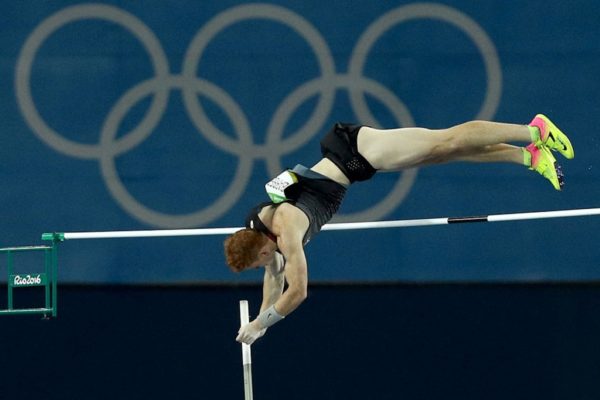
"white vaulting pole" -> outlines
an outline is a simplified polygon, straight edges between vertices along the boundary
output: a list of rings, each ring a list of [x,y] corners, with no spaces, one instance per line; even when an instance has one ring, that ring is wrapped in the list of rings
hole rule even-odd
[[[323,226],[322,231],[368,229],[397,228],[442,225],[460,223],[493,222],[555,218],[565,218],[600,215],[600,208],[579,209],[533,212],[457,217],[450,217],[384,221],[341,223],[331,223]],[[239,227],[231,227],[227,228],[210,228],[188,229],[154,230],[120,231],[81,232],[47,233],[42,234],[42,240],[54,240],[89,239],[122,238],[162,237],[185,236],[226,235],[234,233],[243,228]]]
[[[243,366],[244,382],[245,400],[253,400],[252,374],[252,370],[251,365],[252,365],[251,356],[251,346],[244,343],[242,343],[242,362]],[[240,310],[240,316],[241,326],[245,325],[249,323],[249,319],[248,300],[240,300],[239,304]]]

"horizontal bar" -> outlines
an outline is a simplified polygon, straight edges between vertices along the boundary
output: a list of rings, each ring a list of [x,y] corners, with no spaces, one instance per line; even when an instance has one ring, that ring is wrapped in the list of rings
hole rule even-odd
[[[589,209],[562,210],[558,211],[536,212],[491,215],[488,218],[489,222],[513,221],[518,220],[541,219],[550,218],[573,217],[600,215],[600,208],[593,208]]]
[[[18,247],[0,248],[0,252],[6,252],[11,251],[9,252],[22,251],[34,251],[47,250],[53,248],[49,246],[20,246]]]
[[[396,228],[443,225],[447,224],[479,222],[492,222],[556,218],[600,215],[600,208],[581,209],[535,212],[518,213],[468,217],[450,217],[423,219],[343,223],[334,223],[323,225],[322,231],[369,229]],[[86,232],[44,233],[41,240],[63,240],[86,239],[119,238],[169,237],[182,236],[221,235],[231,234],[243,228],[241,227],[224,228],[183,229],[165,230],[106,231]]]
[[[122,231],[86,232],[80,232],[64,233],[64,240],[81,239],[92,239],[115,238],[132,238],[155,237],[195,236],[204,235],[224,235],[231,234],[243,228],[237,228],[219,228],[197,229],[154,230]]]
[[[51,313],[53,310],[50,308],[31,308],[27,309],[16,309],[4,310],[0,310],[0,315],[3,314],[42,314]]]
[[[422,226],[429,226],[447,224],[447,218],[433,218],[431,219],[423,219],[401,220],[383,221],[365,222],[339,223],[327,224],[323,226],[322,230],[329,230],[333,231],[340,230],[375,229],[388,228],[398,228]]]

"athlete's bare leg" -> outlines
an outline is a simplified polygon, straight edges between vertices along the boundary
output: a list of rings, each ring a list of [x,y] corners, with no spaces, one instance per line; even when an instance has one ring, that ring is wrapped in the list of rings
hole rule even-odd
[[[482,121],[472,121],[446,129],[434,130],[422,128],[406,128],[383,130],[366,127],[361,128],[358,138],[358,150],[371,164],[376,170],[391,171],[431,164],[459,161],[492,162],[506,162],[523,163],[523,153],[519,147],[506,145],[507,142],[531,142],[531,133],[526,125],[510,124]]]
[[[481,163],[490,162],[508,162],[523,165],[524,159],[523,148],[507,144],[495,144],[476,149],[471,149],[463,155],[458,155],[455,161],[483,162]]]

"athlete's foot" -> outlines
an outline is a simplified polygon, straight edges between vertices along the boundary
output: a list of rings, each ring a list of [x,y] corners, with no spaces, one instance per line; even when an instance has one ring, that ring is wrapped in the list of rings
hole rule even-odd
[[[564,185],[563,173],[561,167],[547,147],[543,146],[539,149],[534,142],[523,149],[530,154],[530,164],[529,169],[537,171],[541,175],[550,181],[555,189],[560,191]]]
[[[538,148],[545,146],[560,153],[568,159],[574,158],[574,150],[568,137],[545,116],[542,114],[537,114],[528,126],[538,128],[539,132],[539,138],[534,138],[534,142]]]

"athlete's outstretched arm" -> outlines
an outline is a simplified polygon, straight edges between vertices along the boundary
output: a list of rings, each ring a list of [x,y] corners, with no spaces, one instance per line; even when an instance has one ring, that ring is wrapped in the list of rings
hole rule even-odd
[[[287,316],[292,312],[304,301],[307,296],[307,285],[308,281],[307,264],[304,252],[302,245],[302,241],[291,243],[286,242],[286,239],[280,237],[278,243],[280,249],[286,260],[285,274],[285,278],[288,284],[288,288],[282,295],[274,305],[275,311],[282,316]]]
[[[285,282],[284,271],[284,260],[280,253],[275,253],[273,259],[269,264],[265,265],[265,272],[263,280],[263,299],[260,310],[261,313],[270,308],[281,296],[283,292]],[[254,320],[253,322],[245,326],[240,327],[236,340],[249,344],[251,344],[257,339],[263,336],[266,332],[267,328],[258,323],[258,320]]]
[[[283,292],[285,280],[284,275],[284,260],[280,253],[275,253],[273,260],[271,263],[265,266],[265,271],[263,281],[263,298],[260,310],[262,312],[274,304],[281,296]]]
[[[308,226],[308,219],[304,213],[294,206],[287,204],[283,204],[277,208],[273,218],[273,232],[277,237],[277,241],[278,247],[285,259],[285,278],[288,284],[288,288],[277,301],[274,305],[275,312],[281,316],[285,317],[293,311],[303,302],[307,295],[307,284],[308,278],[306,257],[304,252],[302,240]]]

